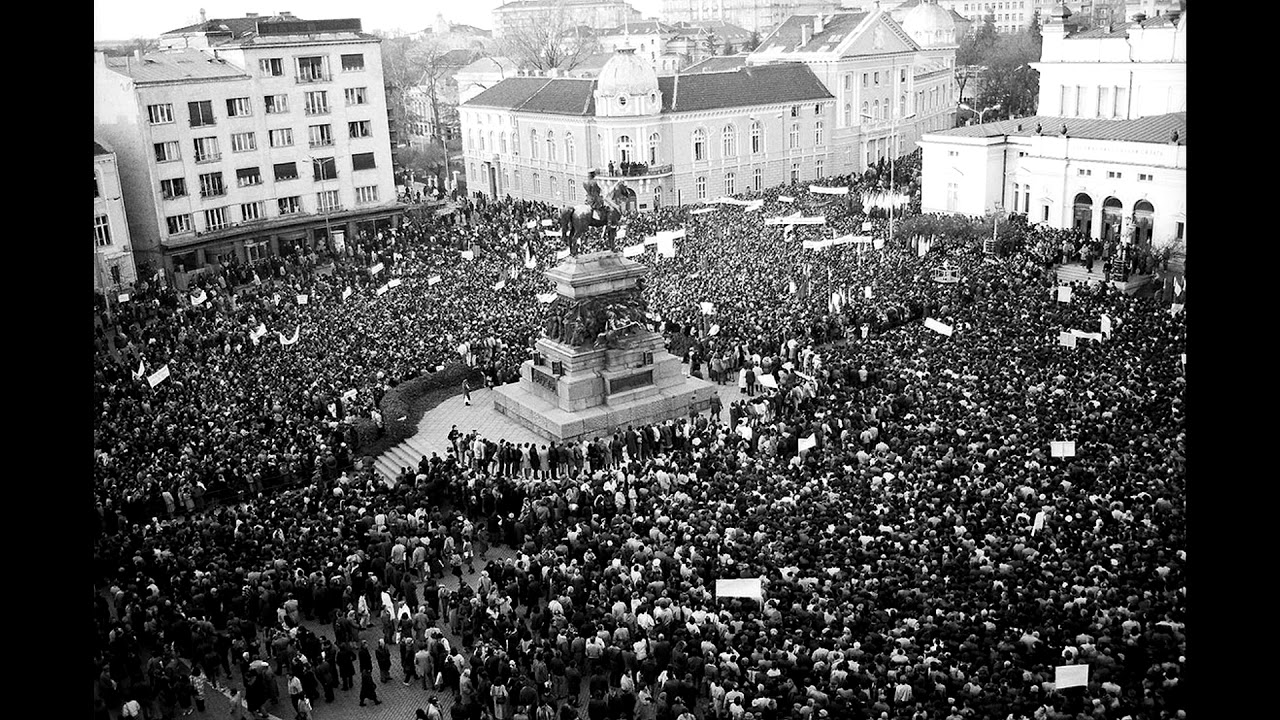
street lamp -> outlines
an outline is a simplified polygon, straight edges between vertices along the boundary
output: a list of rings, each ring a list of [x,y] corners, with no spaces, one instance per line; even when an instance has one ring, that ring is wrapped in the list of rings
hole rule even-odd
[[[980,111],[976,111],[971,107],[963,102],[958,107],[973,112],[978,112],[978,123],[982,125],[982,118],[987,111],[1000,109],[1002,104],[997,103]]]
[[[891,170],[889,194],[890,194],[889,209],[889,238],[893,238],[893,219],[894,201],[893,194],[895,190],[895,183],[897,140],[896,130],[899,117],[896,113],[891,112],[891,136],[894,142],[890,150],[890,166]],[[902,116],[901,119],[910,119],[916,116],[915,111]],[[874,120],[875,118],[869,115],[861,114],[861,118]]]
[[[324,215],[326,232],[326,242],[331,252],[338,252],[333,238],[330,220],[330,204],[326,202],[321,204],[321,209]],[[307,155],[312,162],[313,176],[313,182],[318,183],[324,182],[328,178],[322,178],[321,174],[318,170],[323,171],[323,163],[319,161],[314,157]]]

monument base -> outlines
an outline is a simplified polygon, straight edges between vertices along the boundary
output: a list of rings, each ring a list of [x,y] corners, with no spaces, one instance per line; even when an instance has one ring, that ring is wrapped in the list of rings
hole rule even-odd
[[[716,392],[714,384],[694,377],[686,377],[665,387],[648,386],[642,396],[628,399],[625,392],[610,398],[609,403],[569,412],[529,388],[525,383],[514,383],[495,388],[494,408],[498,412],[544,437],[558,442],[584,440],[610,435],[627,427],[654,423],[679,417],[687,417],[690,411],[701,412],[709,409],[711,398]]]

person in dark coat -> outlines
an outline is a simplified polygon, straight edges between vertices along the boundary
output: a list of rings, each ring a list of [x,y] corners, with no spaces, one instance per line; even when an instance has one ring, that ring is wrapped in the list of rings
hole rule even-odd
[[[362,673],[367,672],[372,673],[373,669],[373,659],[367,644],[367,640],[362,640],[360,646],[358,653],[359,668]]]
[[[344,643],[341,647],[338,653],[337,658],[338,669],[342,684],[342,690],[345,691],[352,689],[355,672],[355,662],[356,658],[355,653],[351,648],[349,644]]]
[[[320,662],[316,666],[315,671],[316,679],[323,691],[326,703],[332,703],[334,699],[334,689],[337,685],[337,676],[333,666],[327,655],[322,654]]]
[[[383,702],[377,697],[376,686],[371,669],[362,669],[361,674],[360,697],[359,705],[363,707],[366,700],[372,700],[375,705],[379,705]]]
[[[390,682],[391,657],[390,650],[386,643],[385,639],[380,639],[377,647],[375,653],[377,663],[380,673],[381,682],[386,683]]]

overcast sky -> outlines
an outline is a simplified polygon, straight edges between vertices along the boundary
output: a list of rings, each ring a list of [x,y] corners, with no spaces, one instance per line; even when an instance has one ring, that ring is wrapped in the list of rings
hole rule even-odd
[[[208,0],[94,0],[94,41],[127,40],[137,37],[153,38],[164,32],[199,22],[200,8],[205,8],[207,18],[242,17],[251,12],[266,16],[286,10],[305,20],[359,17],[366,31],[399,29],[409,32],[419,31],[433,23],[437,13],[442,13],[447,20],[492,30],[491,11],[505,0],[467,0],[463,2],[446,2],[442,0],[398,1],[394,0],[276,0],[255,2]],[[657,17],[661,10],[661,0],[629,0],[632,5],[646,17]]]

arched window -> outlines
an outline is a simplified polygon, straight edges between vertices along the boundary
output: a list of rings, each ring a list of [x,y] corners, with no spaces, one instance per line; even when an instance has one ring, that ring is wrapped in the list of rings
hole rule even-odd
[[[907,99],[904,93],[900,98],[899,113],[899,117],[905,117],[907,113],[906,110],[906,103]]]
[[[820,120],[815,122],[815,144],[819,146],[823,145],[824,123]]]
[[[538,159],[538,144],[539,140],[537,131],[534,129],[530,131],[530,159]],[[535,193],[537,184],[535,179]]]
[[[753,171],[753,186],[754,190],[758,191],[762,190],[763,184],[763,174],[761,168],[755,168]]]
[[[554,162],[557,156],[555,138],[554,132],[548,131],[546,135],[547,156],[547,160]]]
[[[540,178],[538,173],[534,173],[532,177],[532,189],[535,194],[540,193]]]
[[[512,177],[512,185],[513,189],[517,191],[521,190],[521,182],[520,173],[518,170],[514,170]]]
[[[760,121],[753,121],[751,127],[751,150],[753,154],[758,154],[764,151],[764,138]]]
[[[656,210],[661,207],[661,203],[662,189],[660,185],[654,187],[653,192],[653,208]]]
[[[564,140],[565,148],[565,162],[571,165],[576,164],[576,150],[573,135],[567,132]]]
[[[652,165],[657,165],[659,156],[660,136],[658,133],[654,133],[649,136],[648,145],[648,153],[649,163]]]
[[[706,195],[706,178],[703,176],[698,176],[695,181],[696,197],[699,199],[705,199]]]
[[[548,178],[549,190],[554,198],[560,198],[560,188],[557,182],[557,177],[551,174]]]
[[[480,131],[478,134],[478,148],[480,152],[485,152],[485,141],[484,132]]]
[[[731,124],[724,127],[722,133],[722,149],[723,157],[728,158],[737,156],[737,141],[736,128]]]
[[[789,130],[788,143],[788,147],[792,149],[800,147],[800,140],[799,123],[792,123]]]
[[[707,159],[706,140],[706,134],[705,130],[701,128],[696,128],[693,134],[693,159],[696,161],[702,161]],[[705,184],[705,179],[702,180]]]
[[[500,150],[503,155],[508,154],[507,140],[507,136],[504,130],[499,134],[500,146]]]
[[[575,194],[576,188],[572,178],[565,178],[565,200],[571,202],[576,200]]]
[[[845,126],[852,126],[852,107],[851,103],[844,103],[844,111],[843,122]]]
[[[630,138],[628,135],[623,135],[618,138],[617,144],[618,152],[618,158],[620,162],[632,162],[634,159],[634,147]]]
[[[869,110],[869,104],[865,100],[862,104],[861,111],[862,119],[867,119],[871,118]]]

